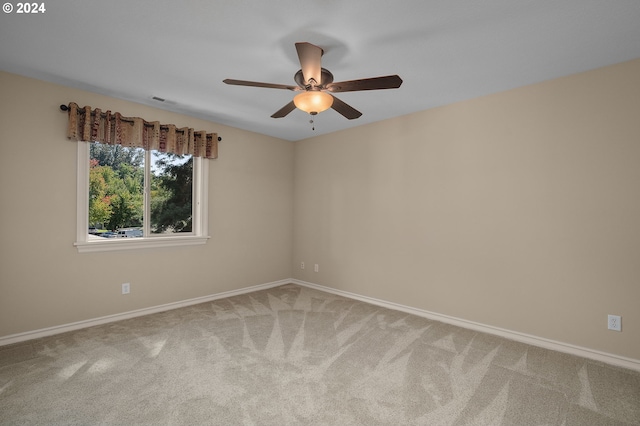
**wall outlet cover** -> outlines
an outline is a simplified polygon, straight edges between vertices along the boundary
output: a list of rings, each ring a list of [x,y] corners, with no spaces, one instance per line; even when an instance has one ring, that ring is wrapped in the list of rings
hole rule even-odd
[[[616,315],[608,315],[608,329],[611,330],[617,331],[621,331],[621,317]]]

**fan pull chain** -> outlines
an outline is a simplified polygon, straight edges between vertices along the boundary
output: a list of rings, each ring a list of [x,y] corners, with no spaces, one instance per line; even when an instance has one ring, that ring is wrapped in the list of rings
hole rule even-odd
[[[317,115],[317,112],[311,112],[310,115],[311,115],[311,119],[309,121],[312,127],[312,131],[315,131],[315,126],[314,122],[313,117]]]

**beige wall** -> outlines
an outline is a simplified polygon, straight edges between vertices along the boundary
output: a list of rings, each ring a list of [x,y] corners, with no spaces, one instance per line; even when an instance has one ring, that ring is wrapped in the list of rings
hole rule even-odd
[[[0,337],[241,288],[291,277],[396,303],[640,360],[640,227],[637,222],[640,215],[640,60],[635,61],[293,143],[111,98],[0,72],[0,147],[0,329]],[[210,241],[206,246],[80,255],[72,245],[75,237],[76,146],[64,137],[66,118],[57,106],[72,101],[219,133],[224,139],[210,169]],[[606,331],[606,314],[623,316],[623,333]],[[120,295],[121,282],[132,282],[131,295]]]
[[[294,278],[463,319],[640,360],[640,60],[625,63],[295,143],[294,200]],[[606,331],[607,313],[623,316],[623,333]],[[321,267],[317,274],[312,270],[315,262]],[[302,260],[308,265],[303,272],[299,267]]]
[[[4,336],[213,294],[291,277],[292,227],[293,143],[107,97],[5,73],[0,73],[0,204],[0,337]],[[220,133],[224,141],[220,145],[220,158],[210,162],[209,221],[210,241],[203,246],[104,253],[78,253],[74,247],[76,220],[76,144],[65,138],[66,115],[59,110],[59,105],[70,102],[123,112],[128,115]],[[131,294],[122,296],[120,287],[123,282],[131,282]]]

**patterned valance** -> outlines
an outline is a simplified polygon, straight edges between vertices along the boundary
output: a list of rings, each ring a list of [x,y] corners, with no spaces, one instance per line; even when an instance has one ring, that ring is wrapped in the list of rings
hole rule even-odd
[[[109,111],[103,112],[98,108],[92,109],[88,106],[81,108],[71,101],[67,108],[69,112],[68,129],[67,135],[69,139],[77,141],[98,142],[108,144],[142,148],[146,150],[154,150],[182,155],[187,154],[205,158],[214,159],[218,157],[218,134],[204,131],[195,131],[191,128],[178,128],[172,124],[161,124],[156,121],[148,122],[138,117],[124,117],[118,112],[113,113]]]

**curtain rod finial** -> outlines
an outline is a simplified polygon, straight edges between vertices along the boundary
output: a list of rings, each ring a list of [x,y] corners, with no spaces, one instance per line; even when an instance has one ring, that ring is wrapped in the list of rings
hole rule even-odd
[[[60,110],[63,111],[68,111],[69,109],[67,105],[62,104],[61,106],[60,104]]]

